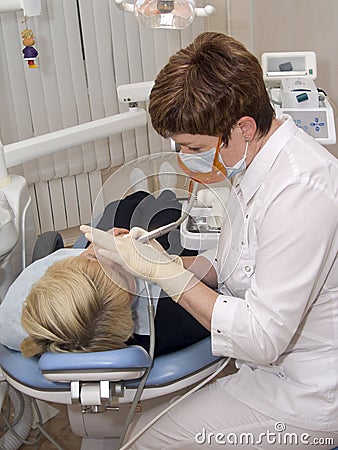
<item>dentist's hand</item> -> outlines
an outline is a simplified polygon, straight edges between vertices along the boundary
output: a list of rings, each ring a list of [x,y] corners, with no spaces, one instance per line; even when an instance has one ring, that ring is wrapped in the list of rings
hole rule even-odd
[[[168,254],[166,251],[159,242],[155,239],[151,239],[147,244],[151,245],[155,250],[157,250],[162,253],[165,253],[168,258],[175,262],[183,267],[183,261],[180,256],[171,254]],[[138,227],[134,227],[130,230],[130,234],[132,238],[137,240],[146,234],[147,234],[147,231],[142,228]]]
[[[128,272],[133,275],[158,284],[163,290],[177,302],[194,275],[172,259],[163,249],[158,243],[153,245],[140,242],[133,237],[138,237],[141,235],[139,229],[132,229],[129,234],[114,236],[113,235],[98,229],[83,225],[79,228],[84,233],[86,238],[93,243],[99,257],[104,259],[106,264],[109,261],[119,264]]]

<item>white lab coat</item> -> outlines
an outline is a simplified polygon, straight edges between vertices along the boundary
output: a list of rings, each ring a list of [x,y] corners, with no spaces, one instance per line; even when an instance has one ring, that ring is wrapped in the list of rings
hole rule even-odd
[[[337,161],[332,155],[295,125],[292,119],[288,117],[272,136],[256,156],[245,173],[236,180],[229,206],[230,221],[226,216],[214,264],[219,276],[219,296],[214,307],[212,319],[212,346],[214,354],[235,357],[240,371],[224,385],[227,392],[248,406],[266,415],[306,429],[329,431],[338,430],[338,273],[337,254],[338,246],[337,219],[338,168]]]

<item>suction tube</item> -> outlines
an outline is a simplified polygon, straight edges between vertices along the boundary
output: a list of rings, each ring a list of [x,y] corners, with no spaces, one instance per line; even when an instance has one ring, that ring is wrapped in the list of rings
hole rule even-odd
[[[10,386],[8,387],[10,401],[14,409],[14,421],[20,416],[19,420],[7,431],[5,435],[0,438],[0,448],[8,450],[17,450],[22,446],[23,442],[28,436],[31,430],[33,419],[33,414],[31,402],[27,396],[16,391]],[[20,400],[20,394],[23,396]]]

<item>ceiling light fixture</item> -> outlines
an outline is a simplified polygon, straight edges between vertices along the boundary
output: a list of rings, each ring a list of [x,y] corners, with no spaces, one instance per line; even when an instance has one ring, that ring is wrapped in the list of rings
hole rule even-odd
[[[132,4],[124,0],[114,0],[119,8],[127,12],[133,12],[141,24],[153,29],[183,29],[187,27],[191,24],[195,17],[207,17],[215,14],[216,10],[212,5],[208,5],[202,8],[197,8],[195,5],[195,0],[135,0]]]

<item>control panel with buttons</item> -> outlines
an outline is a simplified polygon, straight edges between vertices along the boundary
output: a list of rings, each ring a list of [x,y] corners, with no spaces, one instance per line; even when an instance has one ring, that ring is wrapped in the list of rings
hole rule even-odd
[[[326,93],[321,89],[317,89],[316,85],[314,81],[317,76],[317,64],[316,53],[309,51],[302,52],[271,52],[263,53],[261,60],[264,79],[271,102],[275,110],[277,118],[281,118],[282,114],[288,114],[293,118],[296,125],[324,145],[336,144],[336,137],[335,122],[333,108]]]
[[[277,87],[270,90],[270,97],[272,98],[272,102],[277,118],[281,118],[283,114],[287,114],[291,116],[297,126],[313,137],[319,142],[324,145],[336,144],[336,133],[333,109],[326,97],[320,100],[318,108],[306,108],[302,107],[296,108],[285,107],[280,100],[280,91]]]

